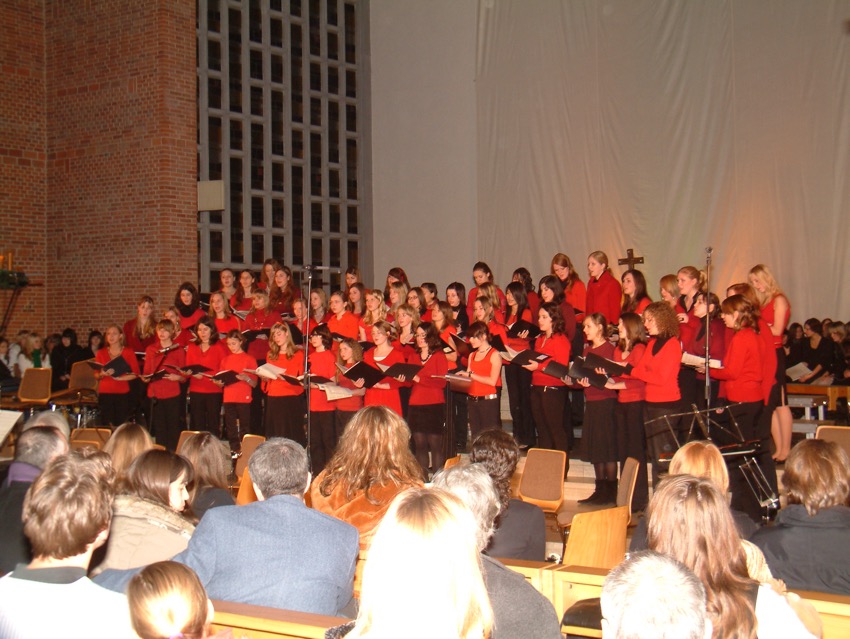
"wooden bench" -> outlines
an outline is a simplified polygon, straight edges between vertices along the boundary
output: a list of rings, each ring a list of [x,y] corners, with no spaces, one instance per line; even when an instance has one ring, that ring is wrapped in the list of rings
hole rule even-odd
[[[812,604],[819,614],[823,625],[823,639],[841,639],[850,637],[850,596],[800,590],[792,590],[803,599]]]
[[[828,400],[828,410],[833,411],[837,410],[837,399],[841,397],[849,398],[848,391],[850,391],[850,386],[823,386],[808,384],[793,384],[786,384],[786,390],[789,395],[813,395],[826,396]]]
[[[805,419],[794,419],[792,422],[792,433],[804,434],[807,439],[811,439],[815,437],[818,427],[822,425],[835,425],[835,420]]]
[[[495,558],[500,562],[510,569],[520,574],[539,592],[545,597],[551,601],[552,599],[552,572],[562,567],[558,564],[550,562],[523,560],[510,558]]]
[[[567,566],[552,572],[551,577],[553,581],[553,603],[560,619],[565,610],[579,600],[600,597],[603,583],[607,573],[601,570],[576,566]],[[840,595],[812,591],[792,590],[812,605],[819,614],[823,625],[823,639],[844,639],[850,636],[850,596]],[[562,631],[566,632],[571,637],[601,637],[599,631],[573,627],[562,627]]]
[[[818,412],[818,419],[822,420],[826,418],[825,413],[828,402],[828,398],[821,395],[801,395],[788,393],[787,402],[789,407],[804,408],[804,416],[806,420],[812,420],[812,408],[817,408]]]
[[[227,602],[215,600],[213,604],[215,611],[213,622],[213,631],[217,632],[229,627],[232,631],[234,638],[261,639],[323,639],[326,629],[351,621],[344,618],[258,606],[247,604]]]

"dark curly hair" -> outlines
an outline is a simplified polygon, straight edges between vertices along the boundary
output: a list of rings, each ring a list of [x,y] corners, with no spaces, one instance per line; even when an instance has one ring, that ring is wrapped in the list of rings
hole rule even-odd
[[[473,442],[470,457],[471,463],[481,463],[493,480],[498,492],[501,506],[501,513],[506,510],[511,497],[510,483],[517,466],[520,455],[519,446],[511,434],[499,429],[491,429],[481,433]]]

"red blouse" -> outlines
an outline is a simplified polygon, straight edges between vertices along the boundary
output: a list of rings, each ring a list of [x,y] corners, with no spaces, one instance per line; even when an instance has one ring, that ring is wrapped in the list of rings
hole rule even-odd
[[[186,366],[197,364],[203,365],[211,370],[208,374],[214,374],[221,370],[221,363],[226,354],[221,342],[216,342],[209,347],[206,351],[203,351],[199,345],[192,343],[187,347],[186,360]],[[191,377],[189,381],[189,393],[222,393],[222,388],[213,383],[209,378],[205,377],[198,379]]]
[[[128,381],[120,381],[110,377],[101,377],[99,382],[98,389],[98,394],[126,394],[130,390]],[[138,361],[133,350],[124,346],[121,352],[121,356],[127,362],[133,374],[140,375],[140,370]],[[96,354],[95,360],[102,364],[107,364],[113,359],[109,353],[108,348],[100,348]]]
[[[548,338],[542,334],[537,337],[535,341],[535,351],[549,355],[555,361],[564,365],[568,365],[570,360],[571,346],[565,334],[557,333]],[[560,379],[544,373],[543,370],[546,364],[549,360],[540,364],[537,370],[532,372],[532,386],[555,386],[562,387],[567,385]]]
[[[444,377],[433,377],[436,376],[445,376],[448,371],[448,362],[443,352],[439,350],[431,354],[429,358],[423,363],[418,352],[408,357],[408,362],[412,364],[424,365],[417,375],[420,381],[413,383],[410,399],[410,405],[426,405],[443,404],[445,400],[445,391],[446,381]]]

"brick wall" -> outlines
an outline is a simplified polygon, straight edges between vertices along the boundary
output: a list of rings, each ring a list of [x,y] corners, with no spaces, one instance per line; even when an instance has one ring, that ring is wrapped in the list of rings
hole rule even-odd
[[[197,279],[196,194],[196,105],[195,4],[193,0],[163,0],[144,2],[129,0],[46,0],[48,172],[48,320],[53,329],[69,324],[82,332],[115,321],[123,322],[135,314],[135,300],[144,293],[154,296],[157,311],[172,301],[179,282]]]
[[[0,108],[5,120],[7,110],[21,118],[14,131],[0,130],[0,160],[5,164],[0,191],[0,213],[4,239],[11,234],[21,268],[45,284],[44,290],[28,289],[12,324],[52,332],[70,324],[84,337],[90,328],[123,321],[135,315],[135,300],[144,293],[155,297],[158,311],[170,303],[180,282],[197,278],[196,183],[196,109],[195,2],[191,0],[52,0],[30,1],[0,0],[4,103]],[[19,60],[18,67],[37,77],[8,78],[7,60]],[[6,165],[30,161],[7,179]],[[8,232],[27,225],[37,227],[33,233]],[[6,94],[21,104],[8,106]]]
[[[0,132],[0,252],[14,251],[14,269],[26,272],[32,281],[44,282],[47,275],[45,226],[46,206],[46,138],[44,25],[42,0],[0,0]],[[24,290],[19,299],[7,334],[14,334],[23,327],[45,330],[45,310],[46,288],[31,287]],[[11,291],[0,291],[0,313],[4,313]]]

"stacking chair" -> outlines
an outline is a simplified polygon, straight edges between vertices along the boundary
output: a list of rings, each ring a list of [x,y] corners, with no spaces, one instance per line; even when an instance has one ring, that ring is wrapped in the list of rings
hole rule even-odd
[[[460,463],[462,456],[459,454],[451,458],[447,458],[444,464],[444,469],[448,469]]]
[[[51,368],[30,368],[25,370],[16,396],[0,400],[0,408],[7,410],[21,411],[29,413],[34,409],[47,407],[51,395],[52,373]]]
[[[528,451],[522,476],[519,487],[519,498],[523,501],[537,505],[546,513],[556,514],[562,503],[564,491],[564,472],[566,465],[566,453],[562,451],[533,448]]]
[[[196,435],[200,434],[205,431],[191,430],[185,430],[181,432],[178,441],[175,452],[180,455],[183,446],[190,438]]]
[[[626,551],[626,533],[630,515],[629,506],[618,506],[612,508],[576,514],[573,519],[565,546],[562,564],[597,568],[609,570],[618,565],[624,559]]]
[[[108,428],[100,427],[102,428],[77,428],[72,431],[70,437],[70,443],[72,448],[80,448],[87,445],[101,450],[110,437],[113,432]]]
[[[73,363],[68,389],[51,394],[50,402],[54,407],[73,408],[77,429],[81,425],[83,410],[97,406],[98,402],[97,388],[98,382],[93,369],[84,361]]]
[[[848,455],[850,455],[850,427],[845,426],[823,425],[819,425],[816,431],[816,438],[834,442],[843,448]]]
[[[235,469],[235,473],[237,477],[242,477],[247,467],[251,456],[259,445],[266,441],[266,438],[258,435],[247,434],[243,436],[241,444],[241,453],[236,462]]]
[[[254,490],[248,469],[246,468],[243,473],[237,494],[235,500],[236,505],[246,505],[259,500]]]
[[[629,457],[625,462],[619,484],[616,502],[615,506],[627,506],[630,512],[639,467],[639,463],[636,459]],[[590,512],[610,508],[610,505],[580,504],[576,501],[565,501],[562,505],[557,514],[558,527],[564,537],[569,529],[576,514],[586,512]]]

